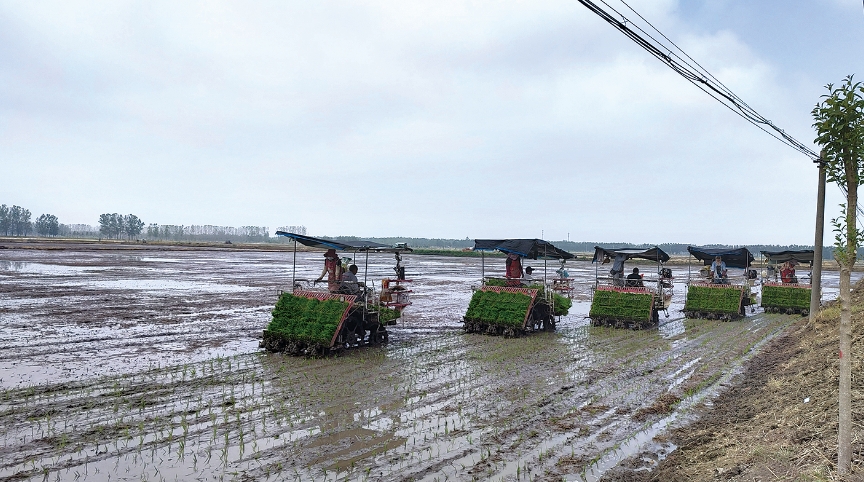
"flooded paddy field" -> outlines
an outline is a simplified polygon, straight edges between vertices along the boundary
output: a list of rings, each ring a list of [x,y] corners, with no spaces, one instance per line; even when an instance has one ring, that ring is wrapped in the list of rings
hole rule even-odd
[[[597,480],[619,461],[641,452],[648,467],[676,448],[664,438],[664,431],[693,417],[694,407],[705,406],[745,360],[798,317],[749,311],[743,322],[684,320],[682,313],[687,267],[673,267],[678,282],[671,312],[658,329],[639,332],[590,327],[587,318],[595,268],[587,260],[567,263],[577,287],[572,312],[558,323],[558,331],[514,339],[463,334],[461,320],[480,273],[481,259],[406,255],[414,302],[398,325],[391,327],[388,345],[355,350],[337,358],[307,359],[262,352],[257,345],[279,291],[291,286],[291,253],[211,250],[4,249],[0,255],[0,480],[586,480]],[[297,278],[310,279],[321,273],[321,253],[297,252]],[[369,255],[369,283],[392,274],[393,259],[388,255]],[[503,273],[503,259],[485,258],[487,274]],[[828,271],[825,297],[835,297],[838,273]],[[356,259],[362,277],[365,258]],[[526,263],[541,270],[543,261]]]

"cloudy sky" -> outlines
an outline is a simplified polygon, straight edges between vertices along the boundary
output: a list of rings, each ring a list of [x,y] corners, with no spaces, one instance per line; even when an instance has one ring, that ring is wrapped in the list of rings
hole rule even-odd
[[[381,1],[347,2],[0,2],[0,203],[28,207],[34,215],[53,212],[62,222],[96,224],[100,212],[134,213],[148,223],[282,226],[304,224],[312,235],[459,237],[540,237],[579,240],[644,242],[813,244],[816,170],[809,159],[759,131],[678,76],[576,1]],[[759,112],[809,146],[814,137],[810,112],[829,82],[838,83],[849,73],[864,81],[864,14],[860,0],[631,0],[632,6]],[[829,216],[838,214],[839,190],[829,186]]]

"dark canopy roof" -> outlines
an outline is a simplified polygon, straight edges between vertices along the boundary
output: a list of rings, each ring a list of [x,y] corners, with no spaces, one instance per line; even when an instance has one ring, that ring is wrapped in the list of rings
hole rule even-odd
[[[701,248],[688,246],[688,252],[696,258],[702,261],[706,265],[710,265],[716,256],[721,256],[723,261],[728,267],[741,268],[745,268],[753,262],[754,258],[747,248],[739,248],[735,249],[725,248]]]
[[[812,264],[814,257],[814,250],[789,250],[785,251],[779,251],[775,252],[769,251],[761,251],[762,254],[771,261],[783,263],[790,260],[794,260],[799,262]]]
[[[570,259],[575,257],[574,255],[558,248],[546,241],[538,239],[513,239],[497,240],[475,239],[475,243],[474,250],[485,251],[492,251],[497,250],[503,252],[516,254],[531,259],[545,258],[550,259]]]
[[[658,247],[647,248],[604,248],[599,246],[595,246],[595,254],[591,263],[601,261],[603,257],[608,255],[613,258],[617,255],[621,254],[626,256],[626,259],[638,258],[661,262],[665,262],[669,260],[670,256]]]
[[[276,235],[291,238],[306,246],[327,249],[334,249],[342,251],[368,251],[391,252],[411,252],[412,248],[395,248],[391,246],[375,242],[360,240],[343,240],[337,241],[324,238],[319,238],[280,231],[276,231]]]

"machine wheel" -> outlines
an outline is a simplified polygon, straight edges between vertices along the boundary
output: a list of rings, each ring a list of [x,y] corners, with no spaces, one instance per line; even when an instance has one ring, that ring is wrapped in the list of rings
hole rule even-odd
[[[369,343],[372,344],[386,343],[388,341],[389,337],[388,333],[383,326],[379,326],[373,330],[375,331],[370,331],[369,338]]]

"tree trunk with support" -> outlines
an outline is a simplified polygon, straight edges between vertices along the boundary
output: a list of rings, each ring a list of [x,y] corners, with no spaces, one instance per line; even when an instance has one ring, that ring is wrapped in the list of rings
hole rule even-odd
[[[828,92],[812,111],[817,132],[816,142],[824,147],[819,159],[820,165],[824,166],[829,180],[838,184],[846,191],[847,199],[844,208],[844,216],[834,220],[836,236],[835,258],[840,266],[840,287],[841,317],[839,329],[839,396],[838,457],[837,471],[841,476],[851,472],[852,438],[851,374],[852,361],[851,288],[851,272],[856,260],[859,241],[863,234],[856,227],[857,191],[864,174],[864,85],[860,82],[853,82],[852,76],[847,76],[840,86],[827,85]]]

